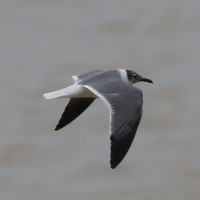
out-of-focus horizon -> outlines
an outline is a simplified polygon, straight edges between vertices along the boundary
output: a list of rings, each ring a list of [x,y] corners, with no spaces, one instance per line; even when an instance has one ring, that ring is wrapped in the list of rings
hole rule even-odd
[[[136,200],[146,199],[163,200],[174,199],[178,200],[199,199],[200,195],[200,160],[199,155],[200,149],[199,122],[200,116],[199,101],[200,69],[199,65],[200,51],[200,2],[194,0],[164,1],[159,0],[153,1],[118,1],[77,0],[73,1],[65,0],[53,1],[12,0],[0,2],[0,28],[1,101],[0,167],[0,196],[2,200],[31,200],[40,199],[44,200],[63,199],[75,200],[82,199],[125,199]],[[132,146],[123,162],[114,170],[110,169],[109,160],[110,152],[109,129],[109,115],[106,106],[98,99],[87,111],[72,123],[58,132],[53,131],[67,102],[64,98],[48,101],[43,99],[42,94],[51,91],[70,85],[73,81],[70,76],[98,69],[115,69],[123,68],[133,70],[145,77],[153,79],[154,85],[139,83],[135,85],[143,90],[144,98],[143,117]]]

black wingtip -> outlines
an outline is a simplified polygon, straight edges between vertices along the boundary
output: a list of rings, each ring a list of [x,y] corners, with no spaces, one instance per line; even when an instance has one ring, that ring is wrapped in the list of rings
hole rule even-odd
[[[110,163],[110,167],[113,169],[114,169],[120,164],[121,160],[117,160],[115,157],[111,157]]]
[[[63,127],[59,127],[58,124],[54,130],[57,131]]]
[[[118,166],[111,163],[110,167],[113,169],[114,169]]]
[[[88,108],[95,99],[96,98],[90,97],[86,97],[84,98],[71,98],[64,111],[59,121],[54,130],[56,131],[64,127],[70,123],[75,119]]]

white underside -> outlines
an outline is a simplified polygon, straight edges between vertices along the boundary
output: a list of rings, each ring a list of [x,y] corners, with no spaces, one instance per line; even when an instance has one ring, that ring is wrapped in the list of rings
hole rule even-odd
[[[48,93],[43,94],[43,96],[45,99],[62,98],[74,98],[89,97],[93,97],[97,98],[97,96],[92,92],[86,88],[82,86],[75,83],[75,84],[72,85],[62,89]]]

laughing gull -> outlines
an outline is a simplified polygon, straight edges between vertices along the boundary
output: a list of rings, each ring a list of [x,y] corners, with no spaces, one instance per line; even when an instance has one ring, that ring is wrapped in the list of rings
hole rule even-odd
[[[115,70],[97,70],[86,73],[79,75],[72,76],[75,83],[72,85],[62,89],[52,92],[43,94],[44,99],[63,98],[70,98],[69,102],[66,107],[57,126],[56,126],[55,130],[59,130],[71,122],[76,118],[84,111],[89,107],[96,98],[100,98],[106,105],[109,109],[110,113],[110,125],[109,123],[110,131],[111,149],[110,160],[111,168],[115,168],[122,160],[125,156],[129,149],[131,145],[135,135],[142,116],[143,94],[141,90],[132,86],[135,83],[142,81],[153,83],[151,79],[144,78],[135,72],[130,70],[120,69]]]

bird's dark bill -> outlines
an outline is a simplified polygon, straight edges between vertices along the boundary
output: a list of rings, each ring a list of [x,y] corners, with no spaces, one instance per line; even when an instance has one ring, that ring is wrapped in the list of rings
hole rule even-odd
[[[153,83],[153,81],[149,79],[145,78],[141,78],[140,82],[141,81],[151,83]]]

